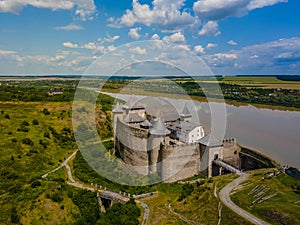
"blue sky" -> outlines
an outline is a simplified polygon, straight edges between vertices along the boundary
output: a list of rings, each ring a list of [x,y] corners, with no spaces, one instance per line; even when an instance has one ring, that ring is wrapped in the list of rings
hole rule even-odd
[[[1,0],[0,5],[0,75],[38,75],[61,74],[82,74],[97,57],[114,50],[120,46],[130,42],[154,39],[175,44],[197,55],[203,59],[215,74],[229,75],[242,74],[256,75],[263,74],[270,75],[275,74],[300,74],[300,17],[299,12],[300,0],[176,0],[132,0],[113,1],[103,0],[38,0]]]

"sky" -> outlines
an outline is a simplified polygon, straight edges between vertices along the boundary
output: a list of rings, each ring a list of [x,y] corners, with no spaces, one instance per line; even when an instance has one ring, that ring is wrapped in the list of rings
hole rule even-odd
[[[300,0],[294,0],[151,0],[124,0],[118,1],[102,0],[0,0],[0,75],[56,75],[83,74],[93,62],[103,55],[118,50],[119,46],[123,46],[129,43],[154,40],[175,45],[202,58],[215,75],[300,75]],[[134,52],[129,49],[125,57],[133,58],[137,55],[148,55],[145,48],[135,46]],[[186,59],[182,54],[181,63]]]

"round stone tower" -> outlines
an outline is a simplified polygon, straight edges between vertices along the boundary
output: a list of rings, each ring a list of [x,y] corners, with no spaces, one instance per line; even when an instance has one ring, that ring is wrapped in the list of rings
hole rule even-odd
[[[117,129],[116,131],[117,121],[118,119],[122,119],[123,115],[124,115],[124,111],[122,109],[121,105],[119,103],[118,101],[115,107],[112,111],[113,127],[114,131],[113,129],[114,135],[114,142]]]
[[[148,141],[148,145],[149,165],[149,173],[152,173],[157,172],[157,167],[159,151],[162,143],[163,143],[166,136],[170,134],[170,132],[166,127],[161,117],[157,117],[159,118],[155,119],[152,127],[149,132],[150,135]]]

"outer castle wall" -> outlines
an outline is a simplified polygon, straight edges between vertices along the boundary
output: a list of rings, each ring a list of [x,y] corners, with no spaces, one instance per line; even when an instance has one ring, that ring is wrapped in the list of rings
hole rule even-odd
[[[116,132],[116,140],[115,138],[117,152],[124,161],[126,163],[130,165],[137,166],[148,166],[147,139],[148,141],[148,130],[133,127],[126,124],[122,120],[117,119]],[[144,171],[147,172],[149,171]]]
[[[161,164],[161,175],[162,179],[166,182],[173,182],[193,176],[199,174],[200,162],[200,150],[198,144],[184,144],[186,145],[168,146],[162,146],[160,153],[160,159],[163,160]]]

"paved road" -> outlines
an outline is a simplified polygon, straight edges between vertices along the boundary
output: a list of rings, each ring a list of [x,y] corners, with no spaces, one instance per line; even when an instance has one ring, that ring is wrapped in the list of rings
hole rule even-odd
[[[141,206],[144,208],[145,212],[143,218],[142,225],[146,225],[149,218],[150,211],[148,205],[144,203],[141,202]]]
[[[241,176],[234,180],[230,183],[228,184],[220,191],[219,196],[220,199],[223,203],[224,204],[235,212],[239,215],[252,223],[256,225],[270,225],[270,224],[260,219],[246,211],[237,206],[236,204],[231,201],[230,196],[230,192],[242,182],[246,180],[247,179],[249,175],[245,173],[242,173]]]

